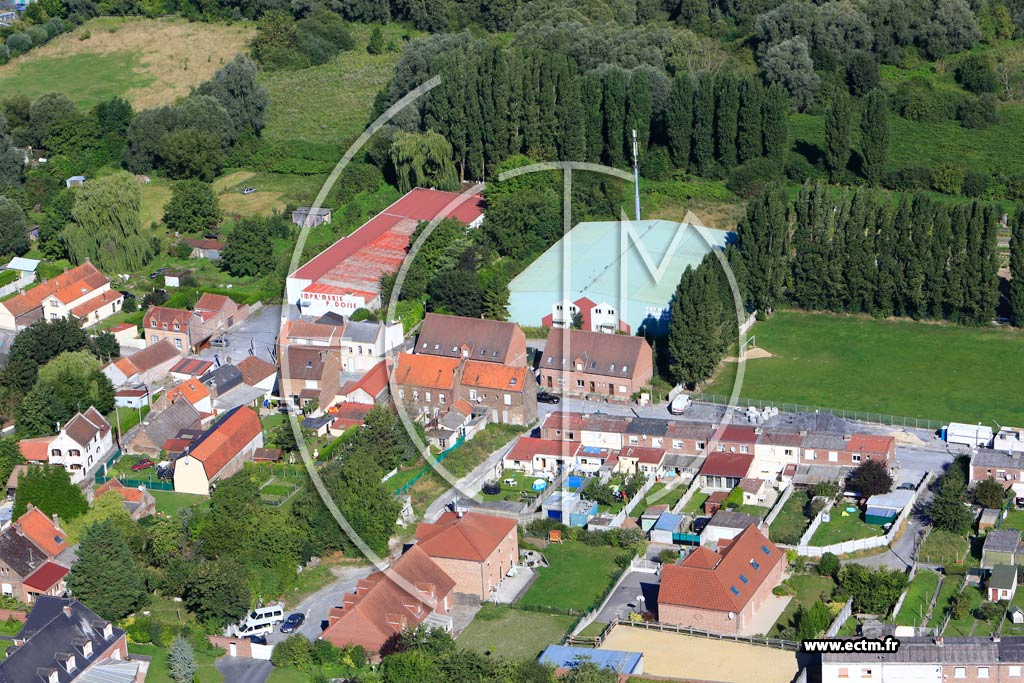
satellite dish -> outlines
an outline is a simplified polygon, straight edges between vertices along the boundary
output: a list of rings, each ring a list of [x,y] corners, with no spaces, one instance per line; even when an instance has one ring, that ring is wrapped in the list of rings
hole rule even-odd
[[[730,611],[728,614],[728,619],[730,620],[734,620],[735,616],[735,614],[734,613]]]

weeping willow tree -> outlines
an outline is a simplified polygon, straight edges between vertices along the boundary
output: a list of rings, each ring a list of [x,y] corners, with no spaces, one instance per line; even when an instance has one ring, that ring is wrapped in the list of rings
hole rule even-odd
[[[76,190],[72,212],[73,222],[63,232],[70,260],[77,264],[89,259],[101,270],[120,273],[135,271],[147,263],[154,254],[153,242],[142,230],[140,216],[141,194],[137,180],[127,172],[119,173],[89,181]]]
[[[445,137],[435,132],[430,131],[422,133],[399,132],[394,135],[390,151],[390,157],[396,173],[399,190],[404,193],[415,187],[431,187],[441,190],[456,190],[459,186],[459,179],[453,160],[453,148]]]

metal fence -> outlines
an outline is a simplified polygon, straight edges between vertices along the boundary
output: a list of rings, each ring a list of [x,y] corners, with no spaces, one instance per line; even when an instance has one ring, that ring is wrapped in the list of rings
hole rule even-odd
[[[126,487],[132,487],[145,486],[148,490],[167,491],[173,491],[174,487],[173,482],[166,481],[162,481],[158,479],[145,480],[118,478],[119,482]],[[102,484],[117,477],[108,477],[97,474],[96,479],[96,484]]]
[[[696,629],[657,622],[635,622],[619,619],[616,623],[620,625],[666,632],[672,632],[681,634],[718,640],[732,641],[785,650],[797,651],[799,647],[799,642],[782,639],[748,636],[731,635],[715,633]]]
[[[827,413],[843,419],[873,424],[935,430],[941,429],[949,421],[891,415],[879,413],[835,409],[826,407],[783,402],[744,398],[740,396],[735,404],[739,407],[754,407],[759,408],[774,407],[783,412],[794,413]],[[718,405],[728,405],[730,401],[730,396],[707,393],[694,394],[693,400]]]

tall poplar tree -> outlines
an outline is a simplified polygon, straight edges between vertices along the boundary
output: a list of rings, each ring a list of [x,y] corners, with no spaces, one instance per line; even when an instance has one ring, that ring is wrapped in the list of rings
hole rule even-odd
[[[786,121],[789,108],[789,98],[783,87],[778,84],[772,84],[767,90],[764,99],[762,113],[763,146],[764,156],[781,163],[785,158],[787,138],[787,125]]]
[[[604,160],[610,166],[622,168],[625,164],[624,149],[624,132],[626,117],[627,80],[625,71],[618,67],[613,67],[606,72],[604,78],[603,100],[604,124]]]
[[[728,170],[736,166],[737,156],[737,121],[739,106],[739,89],[737,80],[729,74],[723,74],[716,79],[715,108],[715,143],[716,157],[723,169]]]
[[[642,69],[636,69],[630,74],[627,108],[627,124],[624,132],[625,138],[625,150],[631,150],[632,130],[636,130],[638,143],[641,150],[646,150],[650,142],[653,107],[647,73]]]
[[[865,109],[861,122],[861,142],[864,176],[873,185],[879,184],[884,174],[887,160],[890,132],[888,117],[889,108],[887,96],[881,88],[876,88],[870,92],[865,100]]]
[[[786,219],[786,202],[781,188],[773,184],[760,196],[755,198],[748,203],[745,216],[739,223],[737,229],[737,243],[742,252],[747,277],[748,305],[763,314],[767,314],[782,301],[784,285],[789,267],[788,256],[788,227]]]
[[[851,117],[850,100],[845,88],[836,88],[830,100],[825,116],[825,164],[829,174],[830,181],[836,183],[843,176],[850,156],[850,133]]]
[[[682,72],[673,79],[665,114],[667,136],[670,156],[674,166],[683,170],[687,169],[690,157],[693,120],[694,89],[692,80],[687,73]],[[760,155],[760,129],[757,133],[758,148],[757,155]]]
[[[1024,204],[1016,204],[1012,222],[1010,248],[1010,265],[1011,277],[1009,293],[1009,298],[1012,323],[1019,327],[1024,326]]]
[[[740,103],[737,120],[737,162],[741,164],[763,156],[762,133],[763,120],[762,116],[763,86],[753,78],[746,78],[741,82],[739,92]]]
[[[705,174],[710,170],[714,162],[714,107],[715,103],[714,80],[710,74],[704,73],[699,79],[695,95],[693,121],[693,133],[692,156],[698,173]]]

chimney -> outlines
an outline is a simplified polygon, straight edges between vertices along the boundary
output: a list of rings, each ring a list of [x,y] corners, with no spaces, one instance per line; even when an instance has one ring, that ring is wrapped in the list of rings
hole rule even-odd
[[[999,633],[997,632],[992,634],[992,642],[997,644],[1001,642],[1001,638]]]
[[[61,528],[58,514],[54,513],[53,515],[52,513],[52,521],[54,526],[57,530],[61,530]]]
[[[943,647],[943,637],[938,635],[935,639],[935,644],[939,647]]]
[[[70,603],[64,605],[62,609],[65,615],[66,616],[70,618],[72,616],[72,612],[71,608]]]

